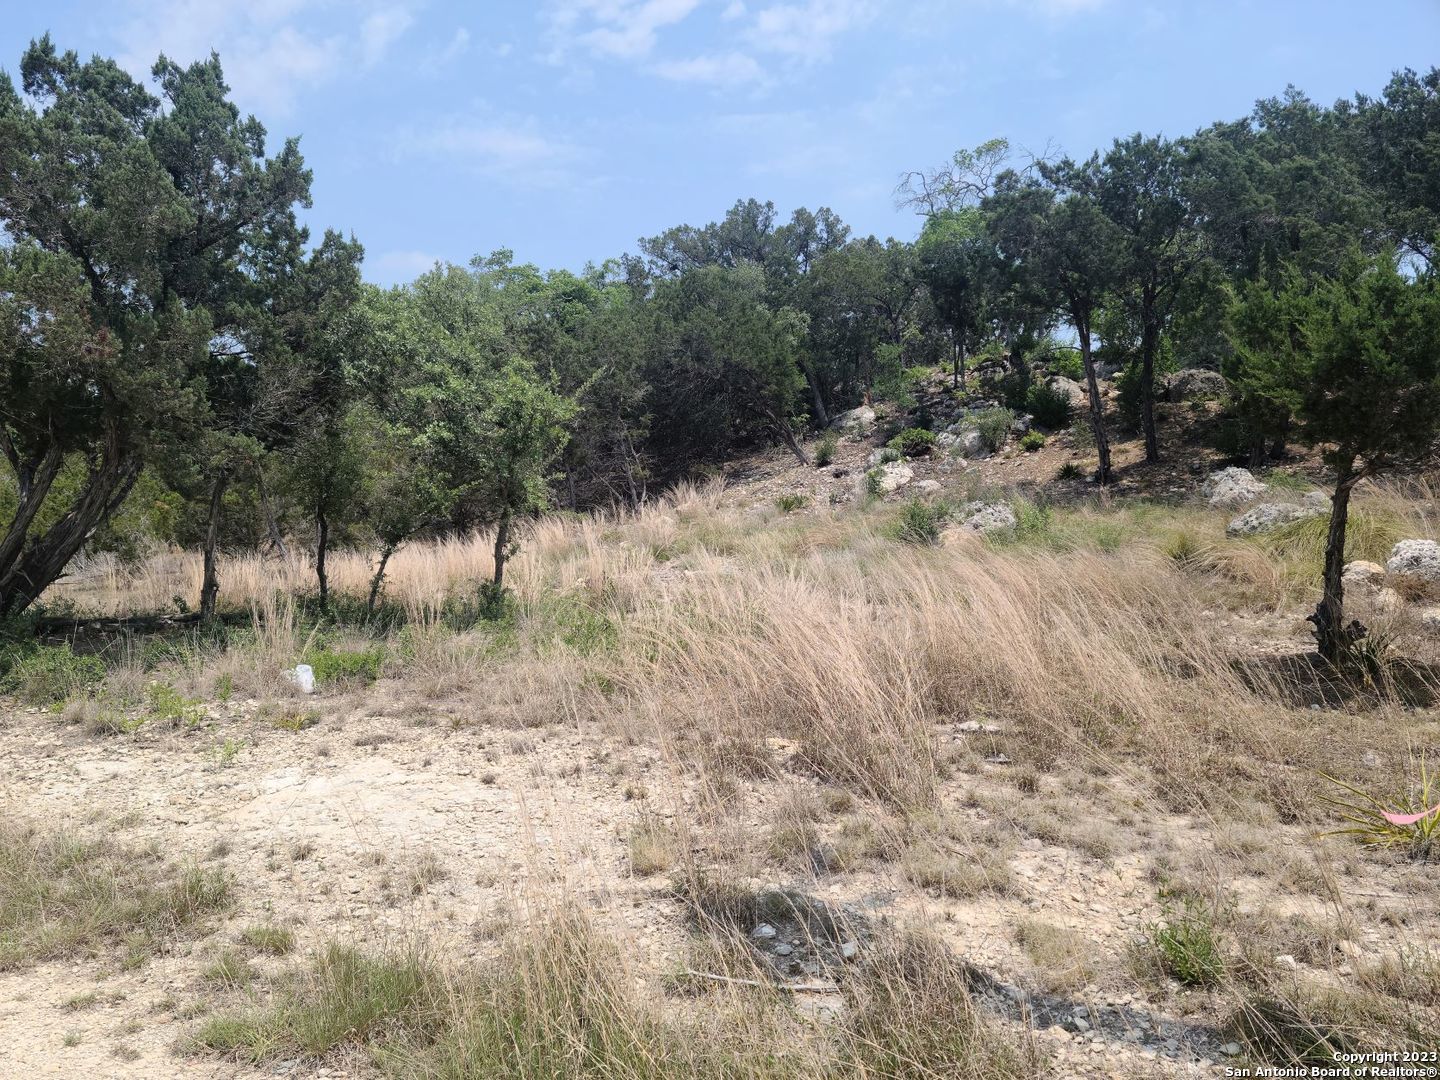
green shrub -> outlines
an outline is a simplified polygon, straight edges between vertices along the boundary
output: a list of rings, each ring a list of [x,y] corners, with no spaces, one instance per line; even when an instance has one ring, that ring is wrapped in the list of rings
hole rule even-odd
[[[808,502],[808,497],[795,493],[784,493],[777,497],[774,501],[777,508],[784,513],[791,513],[804,507]]]
[[[1072,412],[1072,403],[1069,395],[1063,390],[1044,383],[1035,383],[1026,391],[1025,407],[1039,426],[1052,430],[1059,430],[1069,426]]]
[[[1194,901],[1187,900],[1182,911],[1168,911],[1165,924],[1152,926],[1150,933],[1150,942],[1161,967],[1166,974],[1187,986],[1213,986],[1219,983],[1225,972],[1224,958],[1214,927],[1207,913]]]
[[[912,499],[905,504],[895,527],[895,537],[902,542],[920,545],[933,545],[939,543],[941,527],[949,516],[949,506],[942,502],[931,504]]]
[[[877,468],[868,470],[865,476],[865,489],[867,496],[873,497],[877,497],[882,494],[881,483],[881,471]]]
[[[1064,481],[1082,479],[1084,472],[1080,465],[1072,461],[1070,462],[1065,462],[1057,472],[1056,479]]]
[[[12,646],[8,667],[0,681],[0,691],[13,692],[28,704],[39,706],[55,705],[99,683],[105,677],[105,667],[98,657],[74,654],[69,644],[29,649],[19,646]]]
[[[1015,415],[1009,408],[995,407],[980,411],[970,416],[968,422],[977,430],[986,448],[993,452],[998,451],[1006,442],[1015,419]]]
[[[196,727],[205,719],[205,713],[201,702],[184,697],[170,684],[157,682],[150,685],[147,692],[147,707],[145,719],[176,727]]]
[[[921,428],[914,427],[903,430],[887,443],[888,447],[907,457],[915,457],[927,454],[934,448],[936,438],[933,432]]]
[[[817,467],[824,467],[829,465],[833,462],[838,443],[838,439],[834,431],[826,431],[816,446],[813,457],[814,463]]]
[[[305,661],[313,668],[317,684],[341,681],[355,681],[372,682],[378,679],[384,652],[380,646],[359,650],[340,650],[324,649],[308,653]]]
[[[1074,350],[1064,349],[1049,354],[1045,363],[1046,371],[1050,374],[1067,378],[1080,383],[1085,378],[1083,360],[1079,352]]]
[[[1029,431],[1020,440],[1019,446],[1026,452],[1033,452],[1042,448],[1046,443],[1046,438],[1042,433],[1035,431]]]

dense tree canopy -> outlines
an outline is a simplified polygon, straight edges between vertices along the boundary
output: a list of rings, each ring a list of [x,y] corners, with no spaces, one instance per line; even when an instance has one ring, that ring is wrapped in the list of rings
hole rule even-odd
[[[921,216],[915,240],[858,236],[828,207],[782,217],[771,202],[740,199],[714,223],[676,226],[584,271],[545,271],[501,250],[386,291],[362,284],[360,242],[330,230],[313,246],[295,211],[309,204],[310,177],[294,139],[267,157],[265,129],[230,103],[219,57],[184,67],[160,57],[147,87],[104,57],[84,61],[41,38],[0,85],[0,439],[9,472],[0,488],[0,616],[28,608],[81,550],[101,543],[138,483],[165,509],[166,538],[206,549],[202,612],[214,610],[217,550],[229,544],[301,545],[312,552],[322,601],[330,545],[364,543],[377,553],[371,605],[383,589],[387,559],[413,536],[482,527],[495,531],[497,587],[520,520],[557,502],[574,509],[644,500],[648,492],[758,445],[781,444],[806,461],[805,436],[863,401],[909,400],[917,369],[946,370],[956,396],[993,392],[1022,409],[1042,360],[1082,381],[1101,484],[1112,480],[1111,439],[1133,423],[1152,462],[1162,455],[1155,412],[1160,377],[1176,366],[1223,367],[1234,383],[1225,407],[1241,458],[1264,459],[1294,438],[1325,444],[1340,484],[1399,459],[1399,444],[1369,445],[1360,429],[1381,424],[1420,445],[1433,382],[1433,270],[1440,215],[1440,71],[1397,73],[1380,95],[1321,106],[1294,89],[1181,139],[1131,134],[1084,158],[1020,155],[999,138],[903,176],[897,197]],[[1106,400],[1098,372],[1119,365],[1118,393]],[[976,380],[979,365],[1008,372],[1001,385]]]

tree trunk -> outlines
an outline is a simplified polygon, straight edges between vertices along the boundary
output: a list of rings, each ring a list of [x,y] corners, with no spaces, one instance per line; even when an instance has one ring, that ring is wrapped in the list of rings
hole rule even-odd
[[[329,591],[326,564],[329,531],[328,518],[323,508],[317,510],[316,516],[317,526],[317,538],[315,566],[319,590],[320,603],[322,607],[328,606]]]
[[[966,360],[966,351],[962,342],[958,337],[954,337],[952,343],[952,389],[959,390],[965,376]]]
[[[1111,482],[1111,456],[1103,414],[1103,406],[1093,359],[1092,343],[1088,320],[1076,319],[1080,343],[1083,368],[1085,377],[1090,421],[1098,456],[1098,481],[1102,486]]]
[[[510,527],[510,515],[507,511],[500,518],[497,524],[495,543],[493,551],[494,571],[492,582],[495,590],[498,594],[503,587],[503,574],[508,551]]]
[[[0,617],[21,613],[36,601],[46,588],[60,577],[71,560],[104,522],[127,498],[140,472],[141,462],[137,455],[120,447],[113,436],[104,450],[101,462],[91,470],[86,486],[67,512],[38,539],[26,547],[7,569],[0,569]]]
[[[387,564],[396,549],[394,546],[387,545],[382,548],[380,558],[375,572],[372,578],[367,601],[367,614],[373,614],[384,580]]]
[[[267,487],[264,480],[263,469],[257,467],[256,472],[258,492],[270,542],[277,553],[283,558],[288,558],[288,551],[278,525],[268,493]]]
[[[817,422],[821,428],[828,427],[830,422],[829,414],[825,406],[818,382],[811,366],[807,362],[804,366],[804,371],[812,396],[812,401]]]
[[[1143,300],[1142,325],[1141,415],[1147,462],[1155,463],[1160,461],[1154,409],[1155,401],[1155,365],[1159,334],[1155,321],[1153,292],[1147,286]]]
[[[219,586],[216,552],[219,535],[223,497],[229,481],[229,470],[221,467],[212,486],[203,550],[203,576],[199,610],[202,623],[214,618]]]
[[[0,580],[19,557],[29,530],[63,462],[63,453],[58,443],[52,443],[40,461],[32,466],[17,465],[18,501],[14,516],[5,536],[0,541]]]
[[[1343,623],[1343,577],[1348,508],[1352,488],[1360,477],[1354,472],[1353,459],[1339,471],[1334,495],[1325,551],[1322,600],[1308,620],[1314,623],[1318,650],[1321,656],[1334,666],[1342,662],[1353,644],[1365,636],[1367,630],[1357,621],[1347,627]]]

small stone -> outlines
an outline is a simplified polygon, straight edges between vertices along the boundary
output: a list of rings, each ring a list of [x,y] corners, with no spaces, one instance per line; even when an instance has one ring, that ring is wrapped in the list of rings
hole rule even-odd
[[[849,940],[842,943],[840,947],[840,952],[842,957],[847,960],[854,959],[858,953],[858,943],[853,940]]]
[[[1087,1020],[1080,1016],[1073,1016],[1072,1022],[1076,1031],[1081,1033],[1088,1032],[1091,1026]]]
[[[790,956],[793,952],[793,946],[787,943],[782,943],[774,947],[774,953],[779,956],[783,957]]]
[[[1373,750],[1366,750],[1362,756],[1362,763],[1366,768],[1375,769],[1381,768],[1382,760],[1379,754]]]
[[[1232,1057],[1237,1056],[1241,1053],[1241,1048],[1239,1044],[1234,1042],[1230,1042],[1223,1045],[1220,1049],[1222,1054]]]
[[[775,938],[777,934],[776,928],[768,923],[763,923],[756,926],[751,932],[751,937],[756,940],[767,940]]]
[[[1280,968],[1285,970],[1294,971],[1298,969],[1298,964],[1294,956],[1289,954],[1282,954],[1275,957],[1275,965]]]

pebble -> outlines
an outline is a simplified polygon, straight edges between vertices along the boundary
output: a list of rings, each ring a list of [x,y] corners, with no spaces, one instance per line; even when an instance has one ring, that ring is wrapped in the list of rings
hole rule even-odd
[[[777,937],[777,930],[771,925],[767,923],[763,923],[756,926],[751,932],[751,938],[758,940],[768,940]]]
[[[1241,1053],[1241,1048],[1239,1044],[1234,1042],[1223,1044],[1220,1049],[1222,1054],[1232,1057],[1237,1056]]]

